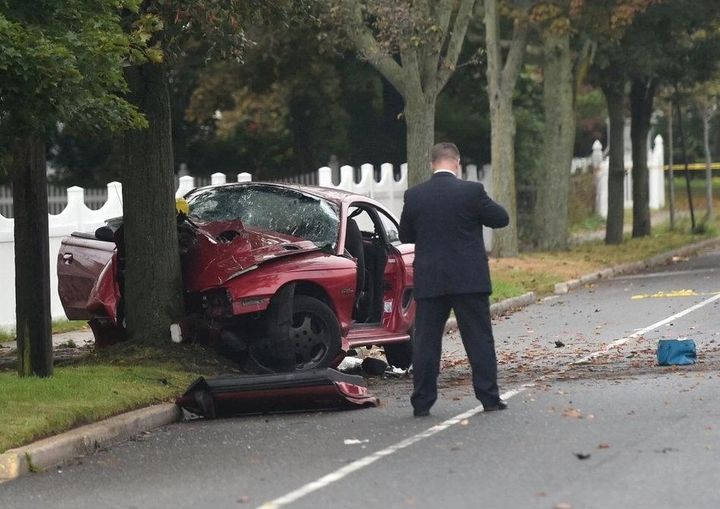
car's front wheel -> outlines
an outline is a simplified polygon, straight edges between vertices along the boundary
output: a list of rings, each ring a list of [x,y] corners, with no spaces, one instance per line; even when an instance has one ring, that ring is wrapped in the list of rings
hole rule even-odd
[[[341,351],[341,331],[339,323],[333,311],[327,304],[313,297],[301,295],[295,295],[293,303],[293,317],[289,332],[290,349],[295,353],[296,370],[305,370],[328,367],[339,355]]]
[[[292,304],[292,318],[290,324],[281,335],[265,341],[259,341],[251,345],[249,351],[252,362],[264,372],[285,372],[297,370],[308,370],[328,367],[339,357],[341,350],[341,331],[339,323],[331,308],[319,299],[303,295],[295,295]]]

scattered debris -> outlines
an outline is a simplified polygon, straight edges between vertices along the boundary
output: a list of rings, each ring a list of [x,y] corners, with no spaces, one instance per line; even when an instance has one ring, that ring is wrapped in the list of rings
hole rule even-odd
[[[568,407],[563,410],[562,415],[563,417],[567,417],[572,418],[581,419],[583,418],[581,410],[572,407]]]
[[[580,460],[585,460],[590,458],[592,454],[588,453],[574,453],[575,456]]]
[[[379,376],[385,373],[388,366],[386,362],[381,359],[371,357],[367,357],[362,360],[361,366],[364,373],[374,376]]]
[[[566,346],[562,341],[556,340],[555,343],[555,347],[557,348],[561,348]]]
[[[605,443],[601,443],[596,447],[599,449],[607,449],[611,446],[609,444]]]
[[[468,419],[464,419],[459,422],[459,424],[462,426],[467,426],[469,425],[469,421]]]
[[[251,500],[249,496],[240,496],[242,497],[238,498],[237,503],[242,504],[250,502],[250,500]]]
[[[344,441],[344,445],[357,445],[362,444],[369,443],[369,439],[365,439],[361,440],[359,439],[345,439]]]
[[[686,338],[679,338],[677,339],[663,339],[659,340],[657,350],[657,361],[659,365],[665,365],[674,366],[694,364],[697,359],[696,346],[694,340]]]
[[[364,378],[357,376],[344,374],[332,369],[318,369],[277,374],[259,375],[227,375],[212,379],[198,378],[181,397],[177,399],[176,404],[191,413],[208,418],[245,414],[272,413],[327,409],[358,408],[379,405],[379,400],[368,393]]]

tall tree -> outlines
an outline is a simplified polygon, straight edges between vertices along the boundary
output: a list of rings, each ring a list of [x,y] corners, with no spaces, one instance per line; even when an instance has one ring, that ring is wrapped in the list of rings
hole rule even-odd
[[[651,229],[649,202],[649,184],[647,164],[647,155],[650,126],[655,95],[663,79],[671,83],[704,81],[714,70],[714,65],[720,58],[718,26],[720,19],[720,4],[714,0],[701,0],[694,2],[691,9],[683,0],[654,1],[640,16],[636,16],[623,36],[622,42],[626,52],[627,71],[631,81],[630,101],[633,168],[633,237],[649,236]],[[657,33],[662,33],[664,37],[658,37]]]
[[[148,57],[145,63],[127,68],[126,74],[130,90],[129,95],[149,121],[145,131],[129,131],[122,141],[127,164],[123,185],[124,217],[124,237],[126,253],[126,268],[124,280],[125,313],[128,338],[139,342],[160,343],[170,338],[170,326],[179,320],[183,313],[183,296],[174,202],[174,164],[172,148],[171,112],[168,88],[168,66],[182,56],[183,43],[192,39],[198,40],[204,45],[208,57],[239,58],[247,42],[244,27],[258,7],[250,0],[228,0],[224,2],[208,2],[200,0],[144,0],[137,11],[125,16],[125,26],[143,34],[151,49],[144,52]]]
[[[582,14],[581,4],[577,2],[553,2],[539,1],[531,7],[530,18],[539,34],[542,44],[544,127],[541,162],[534,180],[537,193],[533,215],[533,244],[542,249],[563,249],[567,247],[568,231],[568,199],[571,163],[575,141],[575,99],[578,87],[583,83],[592,57],[594,44],[586,37],[571,37],[577,31],[575,25]],[[571,47],[571,39],[576,39],[576,45],[582,46],[579,51]],[[550,202],[555,206],[549,207]]]
[[[45,142],[60,122],[92,128],[129,128],[143,125],[143,119],[131,105],[117,95],[126,90],[121,69],[131,43],[119,24],[117,6],[136,7],[134,3],[115,0],[76,0],[71,3],[59,0],[44,0],[42,7],[20,0],[3,0],[0,4],[0,67],[4,75],[0,85],[0,150],[10,155],[9,171],[12,179],[15,217],[16,327],[18,350],[18,370],[20,375],[52,376],[52,357],[49,262],[47,183],[45,157]],[[144,45],[139,40],[134,42],[139,49]]]
[[[498,0],[485,0],[484,5],[487,63],[487,91],[489,100],[491,132],[492,192],[495,199],[507,208],[510,216],[510,222],[507,228],[496,231],[493,238],[493,252],[498,256],[513,256],[518,254],[518,240],[515,172],[515,140],[516,128],[513,110],[513,95],[525,53],[528,34],[528,23],[523,12],[516,13],[513,23],[512,35],[507,53],[503,58],[501,35],[501,16]],[[526,2],[520,2],[521,7]]]
[[[633,21],[659,0],[583,0],[577,5],[582,7],[582,13],[577,26],[595,42],[597,49],[590,75],[590,81],[601,87],[607,103],[609,122],[609,164],[608,187],[608,207],[605,242],[609,244],[620,244],[623,240],[624,218],[624,182],[625,178],[624,151],[625,101],[632,63],[627,53],[627,43],[624,38]]]
[[[440,0],[435,2],[403,0],[343,0],[339,2],[327,2],[327,18],[335,29],[340,31],[360,56],[366,59],[384,76],[403,97],[407,142],[407,157],[410,185],[422,182],[430,173],[430,150],[434,141],[435,111],[437,98],[455,70],[475,4],[475,0]]]

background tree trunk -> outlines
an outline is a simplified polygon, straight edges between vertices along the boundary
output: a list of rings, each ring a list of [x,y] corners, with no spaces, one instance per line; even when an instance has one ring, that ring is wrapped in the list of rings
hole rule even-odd
[[[703,138],[705,161],[706,200],[707,204],[705,221],[711,221],[713,217],[713,193],[712,170],[712,160],[709,137],[710,127],[710,121],[712,116],[712,112],[709,107],[701,112],[703,124]]]
[[[656,84],[655,79],[633,79],[630,93],[631,113],[631,134],[633,167],[632,172],[633,187],[632,191],[633,201],[633,228],[632,233],[633,237],[649,236],[651,232],[651,219],[649,205],[649,177],[647,163],[647,154],[648,150],[647,141],[649,130]]]
[[[575,136],[574,95],[574,84],[570,51],[570,34],[550,35],[546,36],[543,42],[544,54],[543,72],[544,137],[542,161],[536,181],[537,193],[533,216],[535,225],[533,232],[533,242],[538,248],[547,250],[567,248],[568,210],[568,198],[571,167]]]
[[[515,156],[514,149],[516,129],[515,119],[512,109],[512,95],[508,97],[500,97],[490,102],[491,138],[492,181],[492,198],[506,208],[510,217],[509,225],[502,229],[494,230],[493,235],[492,251],[497,257],[510,256],[516,256],[518,252],[518,238],[515,172]]]
[[[621,244],[623,240],[624,214],[624,182],[625,178],[624,155],[624,84],[611,83],[603,86],[603,92],[607,103],[609,118],[609,158],[608,181],[608,202],[605,244]]]
[[[419,100],[409,100],[405,105],[404,111],[407,133],[408,183],[410,187],[425,181],[431,175],[430,151],[434,143],[435,103],[435,94],[429,94]]]
[[[23,376],[33,376],[47,377],[53,374],[50,296],[48,209],[45,145],[39,138],[29,137],[15,141],[12,153],[12,161],[10,169],[13,191],[14,217],[15,265],[16,325],[18,361],[18,375]]]
[[[529,27],[525,21],[518,19],[514,20],[512,39],[505,60],[502,56],[500,30],[500,12],[497,0],[485,0],[483,4],[487,61],[487,90],[489,102],[491,135],[492,197],[507,209],[511,220],[508,226],[493,233],[493,253],[497,256],[516,256],[518,252],[518,239],[514,147],[516,128],[512,100],[519,72],[524,58]]]
[[[673,100],[671,98],[667,116],[668,130],[668,170],[668,178],[669,182],[668,186],[669,208],[669,213],[670,229],[674,231],[675,225],[675,200],[674,177],[674,149],[673,126]]]
[[[175,189],[171,132],[170,102],[164,66],[152,64],[126,68],[126,76],[130,90],[130,99],[146,116],[150,126],[146,129],[129,131],[124,134],[125,174],[123,181],[124,227],[126,266],[124,290],[128,339],[157,344],[168,339],[171,323],[177,322],[183,314],[183,293],[178,244],[174,194]]]

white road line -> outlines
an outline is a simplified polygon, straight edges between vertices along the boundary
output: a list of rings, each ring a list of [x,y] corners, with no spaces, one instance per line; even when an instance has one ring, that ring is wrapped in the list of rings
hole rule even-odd
[[[382,458],[389,456],[418,442],[443,431],[483,411],[482,405],[478,405],[424,431],[348,464],[341,468],[284,495],[261,505],[257,509],[277,509],[292,503],[308,495],[342,479],[374,463]],[[608,352],[613,349],[662,326],[697,310],[711,303],[720,299],[720,293],[675,314],[637,331],[630,335],[614,341],[601,350],[589,354],[577,360],[554,372],[541,376],[532,383],[528,383],[506,392],[501,395],[502,399],[507,400],[523,392],[537,383],[550,377],[564,372],[579,364],[585,363]]]

